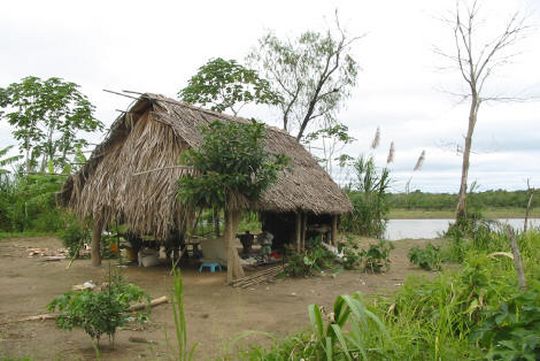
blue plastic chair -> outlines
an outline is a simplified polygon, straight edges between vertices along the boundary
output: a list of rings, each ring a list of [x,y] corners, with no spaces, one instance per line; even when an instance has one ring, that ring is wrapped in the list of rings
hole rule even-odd
[[[222,271],[222,267],[219,263],[213,262],[203,262],[200,266],[198,271],[201,272],[206,268],[211,272],[216,272],[216,270]]]

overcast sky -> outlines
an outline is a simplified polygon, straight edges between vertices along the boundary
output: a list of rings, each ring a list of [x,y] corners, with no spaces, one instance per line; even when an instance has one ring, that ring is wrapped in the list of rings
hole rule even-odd
[[[432,51],[434,46],[453,52],[452,31],[440,21],[455,5],[455,0],[361,1],[143,1],[4,1],[0,15],[0,86],[5,86],[31,74],[44,78],[55,76],[80,84],[82,90],[97,107],[96,116],[108,126],[118,114],[117,109],[126,109],[130,100],[101,91],[105,89],[161,93],[173,98],[202,64],[212,57],[234,58],[241,61],[265,30],[273,30],[280,37],[293,37],[306,30],[324,30],[332,24],[334,9],[339,9],[341,24],[353,35],[368,34],[354,45],[353,52],[362,69],[353,95],[339,115],[339,120],[348,125],[357,141],[345,150],[353,155],[370,152],[369,146],[377,127],[381,128],[381,147],[373,152],[382,165],[391,140],[395,142],[396,154],[392,169],[394,191],[402,191],[412,175],[411,189],[440,192],[457,192],[459,184],[461,155],[456,152],[456,144],[462,143],[467,123],[467,104],[448,94],[465,89],[458,73],[452,69],[440,70],[449,63]],[[540,187],[540,101],[484,104],[480,110],[473,150],[470,180],[478,182],[480,189],[523,189],[528,177],[534,186]],[[496,35],[511,13],[518,10],[529,15],[529,23],[534,26],[515,50],[521,52],[511,63],[493,74],[487,89],[493,94],[533,99],[540,97],[540,0],[491,0],[482,2],[485,36]],[[278,125],[278,113],[266,108],[246,109],[241,115],[261,117],[270,124]],[[13,143],[8,126],[1,123],[0,147]],[[422,149],[427,152],[422,171],[411,172]]]

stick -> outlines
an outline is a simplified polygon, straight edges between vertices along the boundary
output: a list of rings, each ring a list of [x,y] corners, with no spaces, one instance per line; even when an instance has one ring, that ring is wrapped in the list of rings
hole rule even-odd
[[[518,278],[518,282],[521,290],[526,290],[527,288],[525,273],[520,252],[519,247],[517,243],[516,236],[514,230],[509,226],[507,226],[506,232],[510,240],[511,249],[512,249],[513,258]]]
[[[30,321],[35,321],[54,320],[60,316],[57,314],[47,313],[48,314],[43,314],[25,317],[17,320],[8,321],[6,322],[0,323],[1,325],[6,324],[23,322]],[[131,312],[142,310],[148,307],[152,308],[157,306],[168,302],[168,298],[165,296],[163,296],[152,300],[151,299],[150,303],[141,303],[135,304],[129,307],[128,311]]]
[[[177,165],[175,166],[169,166],[158,168],[147,170],[131,174],[133,175],[131,176],[136,176],[145,174],[157,171],[165,170],[170,169],[179,169],[177,168],[183,169],[187,169],[191,170],[194,168],[190,166]]]

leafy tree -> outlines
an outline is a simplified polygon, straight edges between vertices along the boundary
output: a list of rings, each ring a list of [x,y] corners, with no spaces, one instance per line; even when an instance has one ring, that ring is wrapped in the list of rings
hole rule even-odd
[[[186,165],[194,168],[194,174],[182,177],[179,181],[179,196],[186,203],[199,207],[218,207],[224,209],[225,215],[225,240],[228,251],[228,257],[227,278],[228,282],[243,275],[243,271],[239,263],[239,258],[233,244],[242,211],[258,200],[263,192],[277,180],[279,172],[286,166],[288,159],[283,155],[271,155],[264,148],[266,131],[264,124],[255,122],[245,123],[213,121],[207,128],[201,129],[203,139],[202,143],[198,149],[191,149],[183,153],[183,159]]]
[[[15,139],[19,141],[20,150],[25,156],[25,171],[29,172],[36,167],[43,173],[51,163],[55,168],[62,168],[69,163],[69,159],[76,149],[87,145],[87,140],[77,136],[77,131],[93,131],[102,129],[103,124],[93,117],[94,106],[90,103],[86,96],[79,92],[78,85],[55,77],[44,80],[33,76],[22,79],[19,83],[14,83],[0,91],[0,106],[3,110],[0,116],[8,121],[15,129],[13,133]]]
[[[189,80],[188,85],[177,94],[184,101],[203,106],[210,105],[213,111],[223,112],[229,109],[236,116],[242,107],[246,104],[252,102],[266,104],[278,104],[280,100],[279,96],[271,90],[269,82],[265,79],[261,79],[256,71],[245,67],[233,60],[225,60],[221,58],[210,59],[206,64],[199,68],[198,72]]]
[[[351,53],[351,45],[358,37],[348,38],[346,34],[341,28],[336,13],[336,25],[338,32],[337,37],[329,30],[324,33],[309,31],[305,32],[293,40],[282,40],[272,33],[268,33],[259,40],[257,48],[252,51],[248,58],[251,63],[257,66],[283,100],[278,104],[282,114],[282,121],[283,129],[291,133],[295,130],[297,140],[302,140],[306,134],[308,126],[318,120],[326,128],[335,124],[337,111],[342,107],[344,101],[351,96],[351,91],[356,83],[358,66]]]

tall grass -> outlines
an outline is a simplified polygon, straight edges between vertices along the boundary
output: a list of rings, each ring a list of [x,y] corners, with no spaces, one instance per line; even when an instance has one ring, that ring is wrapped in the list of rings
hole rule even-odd
[[[176,361],[189,361],[194,360],[194,356],[196,348],[196,344],[191,347],[188,347],[187,332],[187,327],[184,308],[184,290],[182,277],[180,271],[175,269],[173,273],[173,316],[175,327],[175,331],[177,347],[177,354]]]

